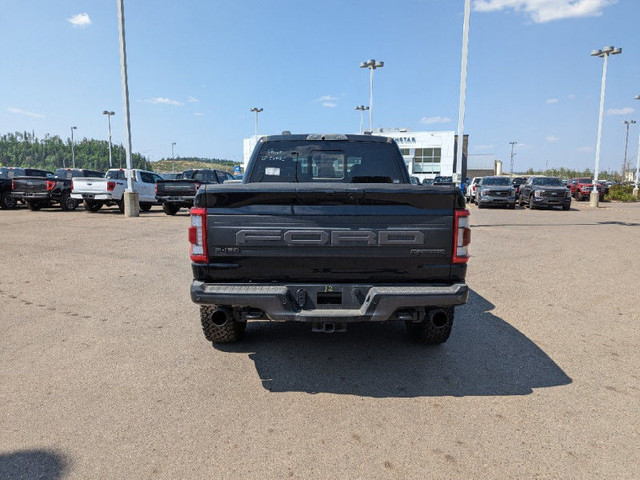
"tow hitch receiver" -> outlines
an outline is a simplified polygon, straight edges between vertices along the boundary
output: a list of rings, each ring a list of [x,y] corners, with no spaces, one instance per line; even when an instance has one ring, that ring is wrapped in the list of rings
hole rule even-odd
[[[347,331],[346,323],[330,322],[312,322],[312,332],[327,333],[343,333]]]

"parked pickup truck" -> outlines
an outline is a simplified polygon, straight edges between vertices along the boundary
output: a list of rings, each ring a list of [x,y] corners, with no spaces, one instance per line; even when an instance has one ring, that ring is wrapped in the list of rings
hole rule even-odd
[[[157,173],[138,169],[127,170],[123,169],[109,169],[104,178],[86,178],[74,180],[71,197],[79,201],[83,201],[85,209],[91,212],[97,212],[103,206],[117,205],[120,211],[124,213],[124,193],[127,187],[128,174],[133,176],[133,191],[139,194],[140,210],[149,211],[156,202],[155,195],[155,183],[162,179]]]
[[[0,208],[5,209],[12,209],[16,207],[18,199],[13,197],[12,194],[13,179],[21,177],[53,177],[53,173],[45,170],[15,167],[0,167]],[[21,200],[23,204],[25,202]]]
[[[341,331],[351,322],[404,321],[410,337],[424,344],[443,344],[451,333],[455,306],[467,303],[468,291],[465,279],[470,231],[464,197],[455,185],[426,186],[412,185],[400,151],[393,139],[367,135],[339,135],[289,135],[262,137],[254,150],[242,183],[202,185],[196,195],[189,231],[193,277],[191,299],[200,306],[200,316],[205,338],[215,343],[233,342],[241,338],[248,320],[294,321],[311,323],[313,331]]]
[[[55,170],[52,177],[45,175],[34,177],[19,177],[13,179],[12,197],[17,200],[23,200],[31,210],[39,210],[44,207],[50,207],[54,205],[59,205],[63,211],[71,211],[77,208],[78,202],[71,197],[72,179],[74,178],[103,175],[101,172],[83,169],[70,169],[63,168]]]
[[[232,175],[223,171],[211,169],[199,169],[197,170],[185,170],[179,179],[173,179],[159,180],[156,184],[156,200],[162,204],[163,210],[167,215],[174,215],[183,207],[189,208],[193,205],[194,199],[200,185],[215,183],[222,183],[227,180],[235,180]]]
[[[578,201],[582,201],[589,198],[594,186],[592,178],[575,178],[570,180],[569,186],[570,186],[572,196]],[[600,202],[604,200],[605,189],[602,185],[598,185],[599,198]]]
[[[527,205],[531,209],[560,206],[564,210],[569,210],[571,205],[571,192],[560,178],[550,177],[530,177],[525,184],[521,186],[518,201],[520,206]]]

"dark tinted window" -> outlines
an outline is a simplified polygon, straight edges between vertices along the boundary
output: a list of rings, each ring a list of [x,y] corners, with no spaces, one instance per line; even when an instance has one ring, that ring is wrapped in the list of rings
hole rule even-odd
[[[542,178],[537,178],[533,179],[533,185],[548,186],[564,186],[564,182],[561,180],[557,178],[541,177]]]
[[[106,178],[109,179],[120,180],[124,180],[126,179],[124,170],[112,170],[108,172],[107,171]]]
[[[379,183],[407,183],[406,168],[404,172],[400,169],[400,165],[404,166],[404,162],[396,145],[376,142],[320,141],[273,141],[263,144],[253,167],[250,182],[325,182],[358,183],[374,182]]]
[[[164,179],[167,180],[181,179],[182,177],[182,173],[163,173],[159,175]]]
[[[153,174],[149,172],[140,171],[140,175],[141,181],[145,183],[155,183],[155,179]]]
[[[25,170],[21,168],[16,168],[14,169],[7,169],[6,177],[2,177],[5,178],[9,178],[9,179],[21,176],[25,176]]]
[[[191,179],[197,180],[201,182],[214,182],[218,183],[218,180],[216,174],[215,176],[215,171],[205,170],[200,170],[192,175]]]

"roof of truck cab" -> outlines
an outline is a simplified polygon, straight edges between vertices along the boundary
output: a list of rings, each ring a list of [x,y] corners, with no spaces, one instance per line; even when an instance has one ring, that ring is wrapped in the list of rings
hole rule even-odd
[[[347,141],[364,142],[372,142],[385,143],[393,141],[392,137],[368,135],[348,134],[310,133],[309,134],[272,135],[267,136],[263,136],[259,139],[264,142],[269,141],[322,141],[322,138],[314,139],[309,139],[309,135],[320,136],[326,136],[328,137],[338,135],[345,136]],[[324,141],[344,141],[344,139],[330,139]]]

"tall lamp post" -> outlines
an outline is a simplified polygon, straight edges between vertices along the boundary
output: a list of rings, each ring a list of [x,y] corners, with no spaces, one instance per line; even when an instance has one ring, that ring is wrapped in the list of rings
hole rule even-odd
[[[601,92],[598,127],[596,150],[595,167],[593,186],[590,196],[590,207],[599,207],[599,192],[597,187],[598,183],[601,142],[603,118],[605,96],[608,59],[610,55],[616,55],[622,53],[622,49],[612,46],[608,46],[601,49],[596,49],[591,51],[591,56],[600,57],[604,59],[601,86]]]
[[[110,117],[115,114],[115,112],[106,110],[104,110],[102,115],[107,115],[108,121],[108,141],[109,163],[109,168],[112,168],[112,137],[111,132]]]
[[[639,135],[638,146],[638,150],[636,158],[636,165],[635,186],[633,192],[633,194],[637,199],[639,195],[639,188],[640,166],[640,133]],[[636,100],[640,100],[640,95],[637,95],[633,98]]]
[[[254,134],[257,138],[258,135],[258,114],[263,111],[263,108],[255,107],[251,107],[250,111],[255,113],[254,133]]]
[[[76,169],[75,168],[75,159],[74,140],[74,130],[78,128],[75,126],[71,126],[71,138],[72,158],[72,168]]]
[[[458,128],[457,137],[458,135],[458,147],[456,151],[456,158],[454,159],[453,172],[455,175],[459,167],[461,175],[461,183],[465,183],[467,174],[466,161],[463,163],[464,133],[465,106],[466,100],[467,64],[468,52],[469,30],[471,0],[465,0],[463,27],[463,37],[462,44],[461,67],[460,88],[459,103]]]
[[[508,143],[511,145],[510,165],[510,176],[513,177],[514,159],[515,154],[514,151],[514,147],[517,143],[516,141],[512,141]]]
[[[354,110],[359,111],[360,111],[360,130],[359,130],[362,135],[363,132],[363,115],[364,111],[370,110],[368,106],[361,105],[354,107]]]
[[[174,148],[176,144],[176,142],[172,142],[171,146],[172,148],[172,168],[175,173],[175,159]]]
[[[622,181],[625,181],[625,175],[627,168],[627,159],[628,143],[629,129],[630,125],[634,124],[637,122],[634,120],[626,120],[622,123],[626,125],[626,134],[625,141],[624,156],[621,174],[622,176]]]
[[[373,130],[372,123],[373,99],[373,73],[375,69],[384,67],[384,62],[380,61],[376,62],[373,58],[369,60],[361,63],[359,68],[365,68],[369,69],[370,73],[369,111],[369,130],[371,131]]]

